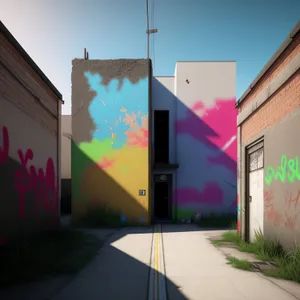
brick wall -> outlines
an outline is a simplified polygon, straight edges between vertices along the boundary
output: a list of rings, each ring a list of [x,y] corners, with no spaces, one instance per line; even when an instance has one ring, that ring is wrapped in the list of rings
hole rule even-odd
[[[242,125],[241,140],[242,144],[246,144],[264,129],[273,126],[298,107],[300,106],[300,71],[298,71],[275,93],[270,98],[270,99],[251,115]],[[298,35],[292,43],[279,58],[250,93],[250,94],[241,104],[238,111],[241,112],[258,94],[258,93],[270,83],[274,77],[276,77],[300,51],[300,35]]]

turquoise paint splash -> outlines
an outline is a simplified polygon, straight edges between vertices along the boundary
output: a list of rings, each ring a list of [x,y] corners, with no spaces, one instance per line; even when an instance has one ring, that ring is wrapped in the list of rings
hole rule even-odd
[[[136,114],[140,113],[137,117],[138,126],[142,126],[142,121],[141,116],[144,115],[148,116],[148,78],[142,79],[133,85],[128,79],[123,79],[123,84],[120,90],[118,90],[119,80],[112,80],[107,87],[102,84],[102,77],[98,74],[92,74],[89,72],[85,72],[84,75],[88,82],[91,91],[95,91],[96,95],[89,106],[89,112],[94,122],[96,128],[93,134],[93,137],[99,140],[104,140],[112,137],[113,133],[115,136],[113,146],[113,148],[118,149],[125,145],[127,141],[127,135],[124,133],[130,129],[130,125],[124,122],[125,115],[134,113]],[[127,113],[121,111],[125,108]]]

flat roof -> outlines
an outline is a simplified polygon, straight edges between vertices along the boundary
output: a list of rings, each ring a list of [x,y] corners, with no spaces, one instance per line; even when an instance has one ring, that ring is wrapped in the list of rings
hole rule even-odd
[[[232,62],[237,62],[234,60],[209,60],[201,61],[203,60],[200,60],[196,61],[177,61],[176,64],[179,63],[210,63],[214,62],[218,63],[222,63],[225,62],[223,63]]]
[[[236,108],[237,107],[242,103],[259,81],[266,73],[272,66],[275,62],[290,44],[294,39],[296,36],[300,31],[300,20],[296,25],[291,31],[288,36],[284,41],[279,48],[275,53],[265,65],[258,75],[256,77],[249,86],[248,88],[239,99],[236,104]]]
[[[24,59],[41,78],[55,94],[63,104],[64,102],[62,99],[62,95],[56,88],[48,78],[37,65],[29,55],[13,36],[10,32],[0,20],[0,31],[17,50]]]

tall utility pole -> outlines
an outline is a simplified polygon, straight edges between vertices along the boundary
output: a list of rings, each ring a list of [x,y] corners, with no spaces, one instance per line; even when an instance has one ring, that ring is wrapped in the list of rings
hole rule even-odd
[[[147,59],[149,59],[149,55],[150,39],[150,34],[156,33],[159,31],[156,29],[150,29],[149,26],[149,5],[148,0],[146,0],[146,7],[147,23],[147,32],[146,30],[147,38]]]

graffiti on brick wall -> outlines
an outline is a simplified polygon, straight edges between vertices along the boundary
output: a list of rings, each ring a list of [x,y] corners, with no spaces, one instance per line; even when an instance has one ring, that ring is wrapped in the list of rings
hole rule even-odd
[[[176,195],[179,208],[179,217],[181,218],[191,214],[195,211],[202,211],[203,213],[216,212],[230,213],[237,214],[237,193],[236,189],[237,169],[237,129],[236,124],[237,112],[235,108],[235,98],[230,99],[217,99],[213,107],[207,108],[202,101],[195,102],[189,111],[187,110],[185,118],[176,120],[176,131],[178,138],[179,144],[189,144],[190,147],[181,150],[188,157],[199,157],[197,161],[192,160],[192,165],[184,170],[179,169],[178,173],[180,185],[176,191]],[[183,178],[196,178],[188,182]],[[205,170],[205,176],[203,176],[203,170]]]
[[[103,77],[98,73],[83,72],[84,77],[90,90],[96,94],[89,105],[89,114],[95,126],[92,135],[92,140],[88,142],[82,142],[77,145],[81,154],[72,155],[72,174],[73,194],[76,199],[86,199],[74,202],[75,207],[87,208],[88,206],[97,207],[109,207],[120,214],[120,222],[137,222],[137,220],[148,221],[148,215],[141,215],[143,211],[148,212],[148,198],[139,196],[138,189],[145,189],[148,196],[148,78],[142,78],[134,83],[127,79],[123,79],[122,84],[116,79],[112,79],[107,85],[103,85]],[[88,89],[85,94],[88,96]]]
[[[272,190],[268,190],[264,192],[264,198],[265,216],[267,220],[277,227],[284,227],[289,230],[294,231],[296,227],[297,222],[299,219],[300,212],[298,210],[298,205],[300,201],[300,190],[293,193],[286,190],[284,195],[284,199],[281,200],[284,201],[284,210],[277,209],[274,199],[274,194]]]
[[[282,155],[281,160],[281,164],[276,167],[268,166],[265,177],[265,182],[268,186],[269,185],[274,181],[280,180],[283,184],[287,181],[292,183],[293,182],[297,180],[300,180],[299,161],[299,157],[292,158],[288,159],[286,155]]]
[[[56,217],[58,212],[58,190],[55,172],[55,167],[52,158],[48,158],[45,170],[36,167],[32,162],[34,158],[34,153],[32,149],[28,149],[25,151],[20,148],[17,152],[19,160],[21,166],[20,169],[15,171],[13,180],[15,189],[17,191],[19,198],[19,217],[22,219],[26,219],[25,210],[26,205],[25,200],[26,194],[33,190],[35,198],[35,213],[38,215],[42,207],[46,212]],[[0,163],[3,164],[7,162],[9,158],[10,142],[9,133],[7,127],[2,127],[2,149],[0,146]]]

